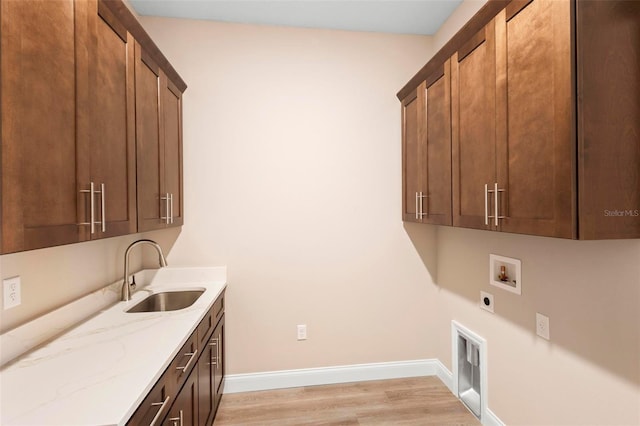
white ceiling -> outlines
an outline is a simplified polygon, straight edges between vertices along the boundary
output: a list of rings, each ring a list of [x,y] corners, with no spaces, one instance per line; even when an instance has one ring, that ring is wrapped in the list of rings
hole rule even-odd
[[[430,35],[434,34],[462,0],[128,0],[134,8],[141,16],[155,16],[198,19],[243,23],[376,32]]]

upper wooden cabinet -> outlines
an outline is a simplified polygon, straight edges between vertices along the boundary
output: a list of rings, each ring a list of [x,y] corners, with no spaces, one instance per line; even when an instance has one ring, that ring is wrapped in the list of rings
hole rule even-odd
[[[502,231],[554,237],[573,238],[577,237],[576,208],[575,159],[576,146],[572,131],[574,118],[571,40],[571,5],[570,1],[536,0],[529,3],[513,2],[498,14],[495,20],[497,65],[496,136],[496,180],[498,192],[491,193],[499,210],[493,209],[494,221]]]
[[[76,173],[76,152],[74,4],[73,0],[52,2],[47,0],[28,2],[1,0],[0,5],[1,58],[2,176],[2,253],[7,253],[79,241],[77,206],[79,184]]]
[[[451,86],[452,98],[452,147],[453,225],[481,229],[487,228],[489,223],[485,186],[490,184],[492,188],[496,179],[496,122],[495,118],[496,104],[496,70],[495,55],[496,45],[493,20],[488,25],[473,36],[452,55],[452,82]]]
[[[85,190],[79,213],[80,222],[90,222],[91,212],[90,186],[94,186],[94,228],[92,233],[91,226],[81,226],[82,239],[123,235],[136,232],[136,209],[134,75],[133,63],[134,40],[121,21],[101,2],[90,0],[76,3],[77,86],[78,90],[77,102],[78,180]]]
[[[570,37],[571,33],[570,2],[537,0],[532,2],[512,2],[479,32],[468,40],[452,57],[453,141],[454,225],[463,227],[567,238],[575,238],[575,183],[573,179],[575,145],[572,141],[571,127],[572,107]]]
[[[160,72],[159,66],[143,51],[139,44],[136,44],[135,55],[135,67],[136,89],[135,93],[136,113],[136,140],[137,156],[140,160],[137,163],[138,193],[138,228],[142,231],[157,229],[166,210],[166,200],[161,199],[163,191],[162,180],[162,163],[164,156],[164,145],[161,139],[161,126],[160,115],[161,111]]]
[[[636,95],[640,87],[640,64],[632,58],[640,57],[640,1],[581,1],[528,0],[530,1],[490,1],[397,95],[405,105],[408,94],[420,87],[420,80],[435,68],[446,55],[451,55],[451,76],[453,225],[457,226],[554,237],[587,239],[640,238],[640,99]]]
[[[403,159],[403,219],[407,221],[447,225],[451,225],[451,149],[450,106],[451,102],[450,79],[450,61],[448,60],[402,101]]]
[[[170,99],[157,84],[156,91],[169,106],[163,120],[169,123],[170,159],[179,156],[180,160],[174,160],[170,179],[172,191],[178,194],[174,207],[180,217],[173,224],[182,224],[181,94],[187,87],[120,0],[36,0],[22,1],[0,0],[1,61],[0,70],[2,99],[0,108],[2,141],[0,186],[1,221],[0,253],[9,253],[137,232],[135,76],[134,38],[141,40],[162,73],[171,79],[175,99]]]
[[[423,123],[425,119],[424,112],[424,82],[414,90],[401,101],[402,105],[402,155],[403,187],[403,221],[422,222],[422,216],[420,212],[420,205],[422,201],[423,177],[425,167],[423,158],[421,157],[423,149],[421,140]]]
[[[162,111],[165,154],[164,165],[164,181],[165,192],[169,194],[169,225],[174,226],[179,226],[183,224],[183,156],[182,125],[182,93],[178,87],[165,75],[161,80]]]
[[[183,225],[182,175],[182,93],[174,83],[170,81],[155,62],[140,45],[136,44],[135,60],[136,74],[136,92],[135,96],[136,110],[137,170],[138,180],[138,230],[146,231],[170,227]]]
[[[578,181],[580,222],[579,235],[583,239],[624,238],[640,238],[640,1],[579,1],[576,6],[577,28],[577,55],[578,127]]]

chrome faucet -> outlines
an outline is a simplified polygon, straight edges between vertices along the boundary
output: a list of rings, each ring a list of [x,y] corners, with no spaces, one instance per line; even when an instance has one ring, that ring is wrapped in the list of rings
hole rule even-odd
[[[154,247],[158,253],[159,257],[159,261],[160,267],[166,267],[167,263],[161,248],[159,244],[152,240],[148,239],[140,239],[130,244],[126,250],[125,254],[124,269],[124,278],[122,286],[122,301],[127,301],[131,300],[131,291],[135,289],[135,280],[133,283],[129,283],[129,255],[132,248],[138,245],[144,244],[148,244]]]

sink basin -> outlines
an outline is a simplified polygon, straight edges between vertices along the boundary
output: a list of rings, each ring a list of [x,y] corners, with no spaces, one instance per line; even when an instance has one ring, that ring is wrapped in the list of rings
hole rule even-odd
[[[184,291],[179,291],[161,292],[152,294],[125,312],[129,313],[146,312],[154,312],[173,311],[183,309],[192,305],[204,292],[204,290],[186,290]]]

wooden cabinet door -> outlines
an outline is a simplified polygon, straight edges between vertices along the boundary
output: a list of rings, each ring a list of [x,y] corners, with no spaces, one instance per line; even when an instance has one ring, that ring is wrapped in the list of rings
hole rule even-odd
[[[164,148],[160,119],[161,91],[159,66],[141,48],[137,42],[135,48],[135,85],[136,128],[137,178],[137,202],[138,232],[158,229],[164,227],[166,215],[166,203],[163,199],[163,188]]]
[[[580,239],[640,238],[640,1],[578,1],[576,5],[578,68],[578,121],[579,201],[579,235]]]
[[[196,369],[189,376],[184,385],[178,394],[167,416],[162,424],[166,426],[176,426],[199,425],[198,414],[198,375]]]
[[[454,226],[482,229],[494,229],[493,222],[486,219],[492,213],[485,208],[485,185],[493,185],[496,181],[496,168],[495,164],[496,152],[496,109],[495,25],[493,20],[476,34],[451,57],[452,165],[453,221]]]
[[[163,74],[162,83],[162,110],[165,153],[164,164],[164,175],[165,181],[164,192],[169,194],[169,222],[168,226],[179,226],[183,224],[183,181],[182,122],[182,94],[178,88],[167,78]]]
[[[215,391],[214,387],[215,367],[217,352],[216,342],[208,339],[202,349],[202,354],[199,359],[197,367],[198,381],[198,404],[200,424],[211,424],[215,412]]]
[[[450,79],[450,60],[447,60],[441,69],[426,79],[424,98],[426,102],[424,140],[424,156],[424,167],[423,172],[426,177],[423,183],[425,187],[422,205],[422,223],[445,225],[452,225],[451,154],[451,102]]]
[[[420,214],[420,192],[425,191],[423,168],[425,164],[423,157],[424,149],[423,145],[424,139],[423,135],[425,115],[425,83],[422,83],[419,87],[402,100],[402,145],[403,189],[403,221],[416,222],[421,222],[422,218]]]
[[[1,83],[2,191],[2,222],[1,253],[7,253],[77,242],[79,235],[77,208],[78,191],[82,189],[76,179],[76,130],[75,107],[76,98],[75,75],[74,0],[51,1],[47,0],[21,1],[1,0],[0,4],[1,58]]]
[[[223,315],[213,332],[212,339],[216,341],[217,345],[217,353],[215,367],[214,383],[215,397],[215,410],[218,407],[223,393],[225,370],[225,362],[224,351],[225,347],[224,342],[224,331],[225,317]]]
[[[530,2],[511,2],[496,18],[498,100],[496,120],[498,124],[497,147],[497,177],[499,206],[499,230],[534,235],[570,238],[576,237],[575,148],[573,129],[574,110],[573,106],[571,36],[571,3],[567,1],[534,0]]]
[[[76,33],[78,49],[78,151],[80,160],[78,166],[79,181],[88,189],[91,181],[95,184],[95,221],[101,222],[107,218],[103,228],[99,223],[91,239],[136,233],[135,121],[134,100],[134,41],[124,26],[103,2],[93,0],[75,4],[79,18]],[[89,220],[89,195],[84,196],[85,212],[85,221]],[[83,227],[84,233],[89,231],[89,227]]]

